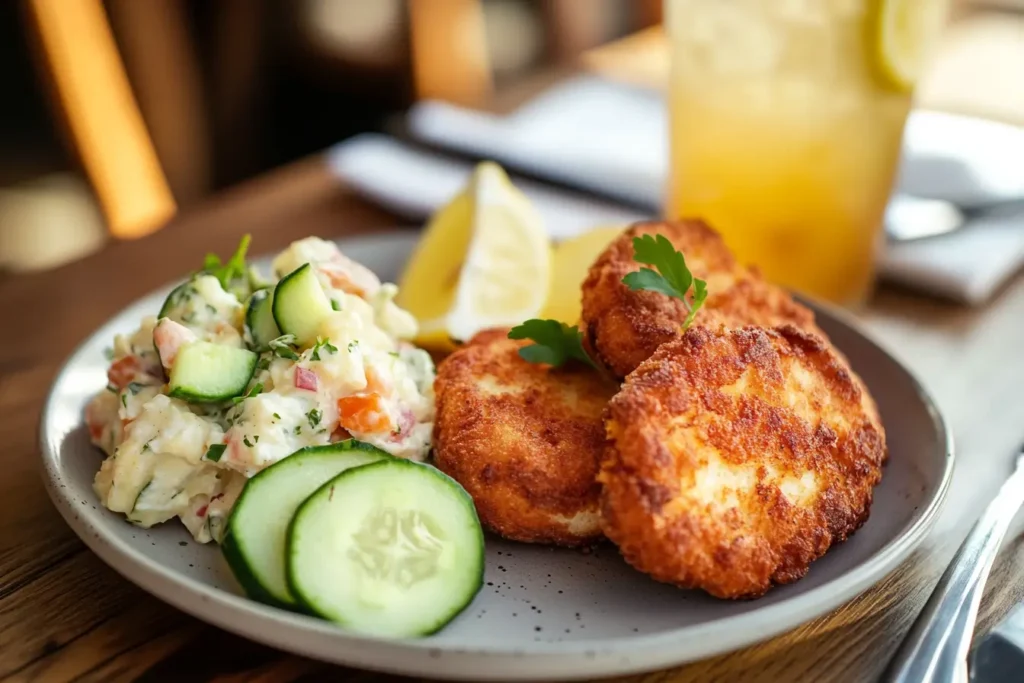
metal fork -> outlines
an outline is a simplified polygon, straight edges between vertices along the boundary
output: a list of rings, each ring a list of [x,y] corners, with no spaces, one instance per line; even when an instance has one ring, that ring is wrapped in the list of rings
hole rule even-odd
[[[959,678],[970,645],[984,585],[1002,541],[1015,514],[1024,502],[1024,448],[1016,454],[1014,471],[1006,480],[973,527],[944,573],[923,609],[880,680],[888,683],[951,683]]]

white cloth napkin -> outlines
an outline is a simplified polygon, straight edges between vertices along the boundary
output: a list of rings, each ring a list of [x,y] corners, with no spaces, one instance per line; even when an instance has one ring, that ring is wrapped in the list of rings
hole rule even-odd
[[[410,112],[409,127],[415,138],[521,168],[536,176],[561,180],[650,210],[639,211],[527,181],[516,182],[536,205],[554,239],[569,237],[596,225],[626,223],[658,214],[666,175],[667,125],[663,103],[658,93],[586,76],[560,84],[505,117],[434,102],[421,103]],[[915,112],[908,123],[899,187],[903,191],[952,201],[960,205],[981,205],[1003,196],[1024,196],[1024,132],[1011,126],[932,112]],[[880,268],[883,278],[960,302],[979,304],[987,300],[1024,262],[1024,211],[980,218],[964,229],[944,237],[889,245]],[[371,199],[414,220],[422,220],[458,192],[471,171],[471,164],[426,152],[382,135],[364,135],[345,141],[329,152],[330,165],[347,183]]]
[[[472,164],[415,149],[387,136],[376,134],[364,134],[347,140],[331,149],[328,154],[328,161],[333,171],[363,196],[411,220],[422,221],[456,195],[467,182],[473,169]],[[544,185],[518,180],[514,183],[533,203],[553,239],[564,239],[603,224],[628,224],[649,216],[586,196],[568,194]]]

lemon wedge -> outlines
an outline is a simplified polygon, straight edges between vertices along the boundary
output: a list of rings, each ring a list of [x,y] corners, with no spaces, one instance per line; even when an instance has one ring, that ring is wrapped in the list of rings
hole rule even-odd
[[[925,65],[928,54],[945,21],[948,5],[947,0],[873,0],[869,7],[868,26],[869,53],[873,60],[876,72],[888,87],[901,92],[911,92],[917,82]]]
[[[561,242],[555,246],[552,263],[551,285],[544,310],[540,317],[556,319],[569,325],[578,323],[581,312],[581,288],[591,265],[612,240],[622,233],[626,226],[598,226],[576,237]]]
[[[501,167],[490,161],[478,165],[465,189],[432,217],[400,280],[400,289],[396,302],[418,318],[420,330],[416,340],[417,345],[436,350],[449,350],[455,341],[466,341],[478,331],[492,327],[511,326],[538,315],[546,302],[551,270],[551,245],[539,215],[522,192],[515,188]]]

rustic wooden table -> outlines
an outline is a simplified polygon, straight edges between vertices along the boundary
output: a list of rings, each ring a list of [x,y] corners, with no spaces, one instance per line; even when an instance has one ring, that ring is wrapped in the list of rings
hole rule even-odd
[[[100,562],[69,530],[47,498],[38,471],[37,425],[42,402],[60,363],[83,337],[135,298],[191,269],[206,250],[228,253],[243,232],[251,232],[260,252],[276,250],[305,234],[334,236],[394,228],[397,220],[357,199],[328,174],[316,158],[280,170],[222,195],[141,241],[112,244],[97,254],[54,271],[0,279],[0,407],[0,565],[0,681],[96,680],[195,681],[396,680],[400,678],[338,668],[275,651],[210,627],[148,596]],[[1024,361],[1024,279],[1018,279],[984,309],[969,310],[883,289],[860,317],[872,334],[916,372],[934,394],[956,433],[958,460],[952,488],[938,526],[912,558],[875,588],[828,616],[759,646],[685,667],[628,679],[636,681],[873,681],[889,658],[976,515],[1007,471],[1010,451],[1024,438]],[[982,609],[983,632],[1024,594],[1024,543],[1010,542],[991,576]]]

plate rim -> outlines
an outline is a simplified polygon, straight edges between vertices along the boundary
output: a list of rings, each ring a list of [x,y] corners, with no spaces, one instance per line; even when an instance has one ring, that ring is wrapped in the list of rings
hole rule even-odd
[[[831,305],[800,296],[810,307],[856,332],[865,342],[882,353],[906,376],[925,408],[944,447],[941,477],[933,495],[911,525],[864,561],[861,566],[809,591],[749,613],[733,615],[699,626],[685,626],[655,633],[589,640],[527,643],[514,647],[487,646],[457,647],[424,639],[391,639],[350,633],[326,621],[269,606],[200,582],[188,575],[162,566],[154,559],[104,530],[106,524],[86,519],[68,495],[57,467],[56,439],[49,433],[59,387],[92,341],[131,308],[173,286],[171,282],[134,299],[85,337],[61,364],[48,391],[38,423],[41,475],[50,499],[70,528],[104,563],[131,582],[162,601],[201,620],[249,639],[325,661],[391,673],[423,674],[425,665],[430,674],[455,679],[529,680],[544,677],[583,678],[642,672],[697,661],[732,651],[784,634],[845,604],[888,576],[919,546],[934,525],[946,501],[955,465],[955,448],[951,427],[929,392],[911,370],[867,333],[851,314]],[[417,232],[386,231],[334,239],[342,243],[386,244],[417,241]],[[332,645],[320,648],[314,639],[303,643],[300,636],[314,636]],[[517,667],[505,671],[495,666],[502,660]],[[400,662],[401,655],[417,654],[415,661]],[[276,627],[272,635],[261,633],[268,625]],[[96,507],[97,517],[107,511]]]

